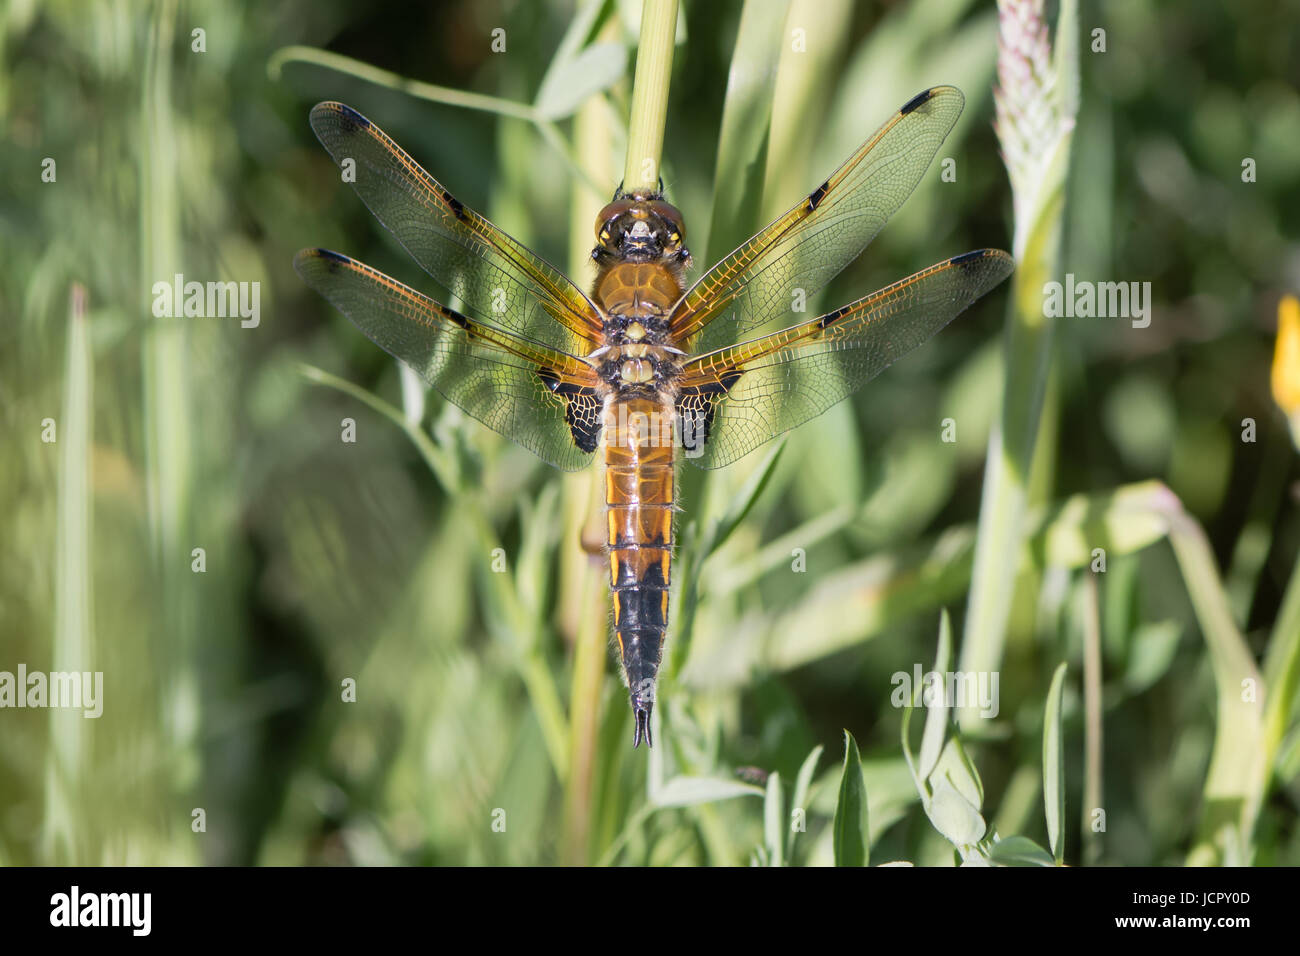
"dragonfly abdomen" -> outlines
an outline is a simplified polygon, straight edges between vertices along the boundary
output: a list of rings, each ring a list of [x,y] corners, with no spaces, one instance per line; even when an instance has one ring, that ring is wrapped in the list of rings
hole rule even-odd
[[[649,722],[668,617],[674,493],[674,456],[671,405],[662,404],[653,397],[611,397],[604,411],[608,545],[615,630],[637,724],[634,739],[651,741]]]

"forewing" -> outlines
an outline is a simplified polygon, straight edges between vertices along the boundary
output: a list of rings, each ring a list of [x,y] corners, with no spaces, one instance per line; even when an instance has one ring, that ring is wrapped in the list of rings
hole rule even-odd
[[[791,320],[796,299],[810,298],[862,252],[917,185],[963,109],[964,96],[954,87],[934,87],[912,98],[817,189],[705,273],[676,305],[670,325],[674,341],[688,344],[691,351],[702,352],[723,347],[781,317]]]
[[[306,249],[295,256],[295,268],[306,283],[347,316],[373,342],[411,367],[442,395],[476,419],[563,470],[578,470],[592,459],[600,434],[600,411],[594,370],[576,357],[483,324],[446,307],[378,271],[345,256],[323,249]]]
[[[313,130],[336,162],[355,161],[354,188],[370,210],[432,277],[464,302],[466,309],[481,319],[557,350],[579,355],[590,352],[600,340],[601,321],[598,309],[567,277],[477,213],[460,203],[390,138],[358,112],[338,102],[322,102],[312,109],[310,119]]]
[[[998,250],[978,250],[941,262],[836,311],[775,334],[696,357],[683,366],[678,400],[679,434],[686,458],[702,468],[716,468],[733,462],[778,435],[818,415],[852,393],[899,358],[926,341],[962,311],[1012,273],[1011,256]]]

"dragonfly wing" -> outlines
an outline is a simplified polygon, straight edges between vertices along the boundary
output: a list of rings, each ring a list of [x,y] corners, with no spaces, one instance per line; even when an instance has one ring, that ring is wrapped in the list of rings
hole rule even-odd
[[[963,109],[964,97],[955,87],[934,87],[913,97],[818,188],[704,274],[675,306],[670,327],[675,341],[688,343],[691,351],[702,352],[726,346],[780,318],[794,319],[794,302],[811,297],[860,254],[916,187]]]
[[[599,343],[602,324],[599,310],[565,275],[454,197],[381,130],[356,111],[338,102],[323,102],[311,109],[310,123],[318,138],[338,164],[355,163],[353,186],[366,205],[426,271],[480,319],[565,353],[584,354]]]
[[[325,249],[305,249],[295,257],[295,268],[304,281],[338,308],[372,341],[411,367],[435,389],[474,418],[565,471],[583,468],[592,458],[600,437],[600,410],[594,369],[577,357],[468,318],[362,263]]]
[[[1010,275],[1014,262],[1007,253],[986,248],[943,261],[842,308],[778,333],[695,357],[684,364],[677,401],[678,425],[685,457],[701,468],[717,468],[735,461],[776,436],[816,416],[854,392],[903,355],[925,342],[967,307]]]

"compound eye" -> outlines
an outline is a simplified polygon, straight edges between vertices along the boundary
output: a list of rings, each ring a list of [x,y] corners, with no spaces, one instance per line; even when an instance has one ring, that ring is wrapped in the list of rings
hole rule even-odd
[[[595,224],[595,231],[600,241],[604,242],[608,237],[607,228],[611,222],[629,211],[634,203],[628,199],[619,199],[606,205],[597,216]]]
[[[670,234],[670,238],[674,241],[684,241],[685,233],[684,218],[681,212],[673,205],[663,200],[655,200],[649,203],[651,210],[663,219],[667,225],[671,233],[675,232],[675,236]]]

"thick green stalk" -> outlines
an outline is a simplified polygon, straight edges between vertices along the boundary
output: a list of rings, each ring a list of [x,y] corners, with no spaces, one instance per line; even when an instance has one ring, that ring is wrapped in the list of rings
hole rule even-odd
[[[1000,670],[1015,584],[1017,558],[1026,528],[1029,483],[1051,361],[1053,322],[1043,310],[1043,285],[1059,275],[1065,192],[1077,100],[1077,4],[1068,1],[1062,4],[1053,54],[1048,48],[1042,0],[1000,0],[998,131],[1012,184],[1016,222],[1013,250],[1018,263],[1005,342],[1005,372],[1000,415],[990,434],[974,564],[960,663],[962,672]],[[978,708],[962,708],[959,718],[963,733],[978,734],[981,722]]]
[[[660,168],[678,10],[678,0],[645,0],[643,8],[623,182],[623,188],[627,193],[657,191],[661,173]]]

